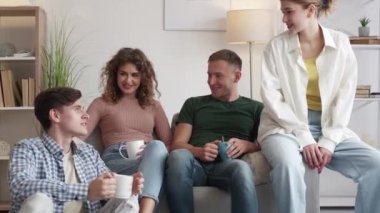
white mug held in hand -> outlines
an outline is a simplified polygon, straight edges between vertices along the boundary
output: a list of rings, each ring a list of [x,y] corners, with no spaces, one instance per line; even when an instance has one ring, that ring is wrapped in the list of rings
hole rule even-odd
[[[123,175],[116,174],[116,178],[117,186],[115,196],[115,198],[126,199],[130,198],[132,195],[133,180],[133,176]]]
[[[125,147],[126,147],[129,159],[136,159],[140,156],[138,154],[143,151],[144,145],[144,140],[135,140],[137,141],[133,141],[127,142],[119,147],[119,151],[120,155],[124,158],[127,158],[122,154],[121,150]]]

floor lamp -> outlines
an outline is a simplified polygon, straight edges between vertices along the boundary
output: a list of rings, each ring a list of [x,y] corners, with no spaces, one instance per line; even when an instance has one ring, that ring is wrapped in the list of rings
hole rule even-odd
[[[232,10],[227,12],[227,21],[226,25],[227,41],[230,43],[249,43],[249,65],[250,71],[249,75],[250,83],[250,98],[253,98],[252,91],[252,78],[253,74],[252,63],[252,44],[262,44],[267,42],[274,34],[274,27],[275,23],[274,12],[273,10],[263,9],[247,9],[245,10]]]

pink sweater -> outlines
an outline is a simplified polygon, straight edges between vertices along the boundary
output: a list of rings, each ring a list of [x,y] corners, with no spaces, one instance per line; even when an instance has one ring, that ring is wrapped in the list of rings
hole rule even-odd
[[[153,132],[156,134],[158,139],[162,141],[168,146],[172,138],[168,120],[164,111],[160,103],[156,100],[153,106],[147,107],[144,109],[140,107],[136,98],[124,97],[116,104],[105,102],[100,96],[92,102],[87,111],[90,116],[87,128],[90,135],[96,126],[99,125],[101,132],[103,144],[106,147],[113,144],[141,139],[147,142],[153,140]]]

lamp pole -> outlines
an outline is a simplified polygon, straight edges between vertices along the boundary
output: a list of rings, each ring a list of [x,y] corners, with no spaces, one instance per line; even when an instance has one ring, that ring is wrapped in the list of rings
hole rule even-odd
[[[252,85],[252,78],[253,74],[252,71],[253,73],[252,68],[252,43],[253,43],[252,41],[248,41],[249,47],[249,82],[250,96],[251,100],[253,98]]]

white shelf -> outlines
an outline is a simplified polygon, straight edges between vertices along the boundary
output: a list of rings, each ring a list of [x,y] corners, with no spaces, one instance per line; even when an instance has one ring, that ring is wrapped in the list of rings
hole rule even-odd
[[[9,160],[11,158],[8,156],[0,156],[0,161],[3,160]]]
[[[375,50],[380,49],[380,44],[353,44],[351,45],[354,50]]]
[[[8,201],[0,201],[0,211],[9,211],[10,207],[10,202]]]
[[[380,98],[355,98],[355,101],[380,101]]]
[[[25,110],[34,110],[34,107],[30,106],[26,107],[0,107],[0,111],[10,111]]]
[[[33,56],[29,56],[31,57],[0,57],[0,61],[34,61],[36,58]]]

